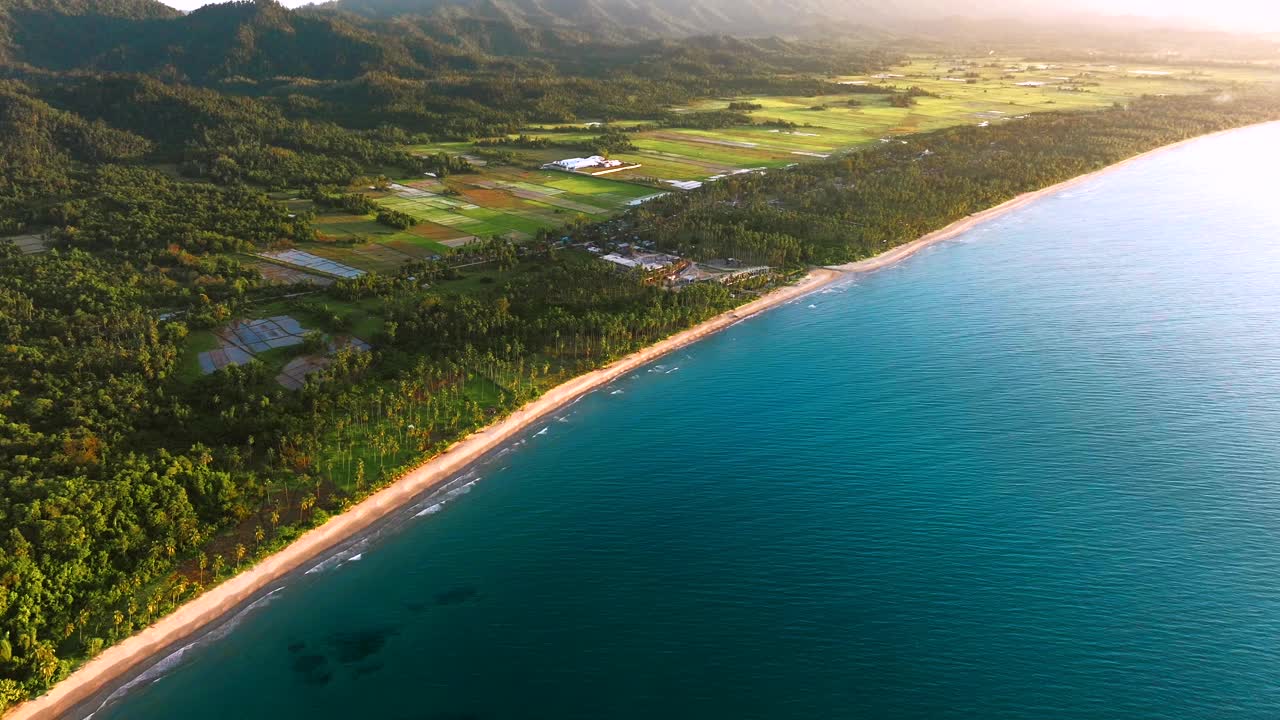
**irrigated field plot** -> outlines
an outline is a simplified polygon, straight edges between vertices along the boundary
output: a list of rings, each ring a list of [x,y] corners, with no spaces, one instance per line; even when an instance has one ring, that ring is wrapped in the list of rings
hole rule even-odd
[[[416,236],[444,243],[481,237],[502,236],[518,240],[529,239],[541,229],[558,227],[576,214],[602,218],[624,207],[633,200],[652,194],[652,189],[640,185],[563,172],[494,167],[475,173],[456,175],[443,182],[434,180],[407,181],[393,185],[390,191],[373,196],[380,206],[409,214],[422,223],[409,231]]]
[[[265,278],[274,284],[295,284],[302,283],[322,287],[326,287],[333,284],[334,280],[332,278],[310,273],[263,259],[253,258],[254,259],[245,261],[244,265],[256,269]]]
[[[283,250],[260,253],[262,257],[315,272],[342,278],[354,278],[363,275],[364,271],[343,264],[338,262],[303,251],[293,250]]]

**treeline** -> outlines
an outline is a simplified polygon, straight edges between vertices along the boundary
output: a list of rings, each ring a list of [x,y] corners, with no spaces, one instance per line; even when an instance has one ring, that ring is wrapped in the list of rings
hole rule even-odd
[[[734,257],[774,265],[827,264],[849,262],[869,257],[1011,198],[1111,164],[1144,151],[1201,134],[1280,117],[1280,97],[1237,92],[1228,97],[1215,94],[1141,98],[1127,105],[1089,113],[1045,113],[980,127],[960,127],[901,138],[872,149],[782,171],[732,176],[692,193],[674,194],[648,203],[628,213],[629,226],[643,238],[655,241],[659,247],[696,258]]]
[[[637,148],[628,132],[607,126],[600,135],[582,141],[560,140],[544,136],[532,136],[522,133],[515,137],[485,138],[475,141],[475,146],[481,148],[511,148],[533,149],[558,148],[597,155],[609,155],[615,153],[634,152]],[[580,132],[581,128],[572,128],[575,132]]]

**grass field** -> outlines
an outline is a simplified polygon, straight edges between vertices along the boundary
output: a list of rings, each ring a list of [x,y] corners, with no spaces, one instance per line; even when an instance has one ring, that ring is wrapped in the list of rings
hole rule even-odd
[[[197,330],[190,333],[187,337],[185,346],[178,369],[178,378],[185,383],[193,382],[203,375],[199,362],[199,354],[219,348],[219,340],[211,330]]]

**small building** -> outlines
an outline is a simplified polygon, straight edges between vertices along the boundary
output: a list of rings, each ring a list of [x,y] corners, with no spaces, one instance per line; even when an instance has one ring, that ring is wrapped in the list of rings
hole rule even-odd
[[[641,265],[638,261],[613,253],[602,255],[601,259],[603,260],[628,269],[638,267]]]
[[[698,181],[689,181],[667,180],[662,181],[679,189],[688,191],[691,190],[695,190],[702,187],[703,183]]]

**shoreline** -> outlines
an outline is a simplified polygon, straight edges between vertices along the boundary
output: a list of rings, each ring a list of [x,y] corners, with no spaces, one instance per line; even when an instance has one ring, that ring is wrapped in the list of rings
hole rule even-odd
[[[540,419],[608,383],[667,354],[756,315],[809,294],[851,274],[877,271],[895,264],[928,247],[951,239],[984,223],[1152,155],[1172,150],[1191,142],[1269,122],[1189,138],[1136,155],[1106,167],[1036,191],[1027,192],[991,208],[969,215],[922,237],[861,261],[812,269],[799,283],[781,288],[678,333],[605,366],[566,381],[502,419],[462,439],[340,515],[303,534],[291,544],[189,602],[138,633],[109,648],[74,671],[45,694],[14,707],[3,716],[8,720],[41,720],[58,718],[106,692],[113,692],[131,679],[131,672],[160,660],[160,653],[181,643],[194,641],[254,599],[271,584],[287,577],[318,557],[365,532],[452,477]]]
[[[57,718],[102,694],[123,685],[132,671],[145,665],[171,646],[197,639],[274,583],[307,565],[318,557],[359,535],[452,477],[540,419],[592,391],[671,352],[774,307],[802,297],[844,277],[844,272],[817,267],[795,285],[785,286],[609,364],[562,383],[497,422],[467,436],[345,512],[308,531],[286,547],[194,599],[138,633],[109,648],[73,672],[46,694],[17,706],[4,716],[8,720],[41,720]]]
[[[1083,174],[1041,189],[1023,193],[998,205],[969,215],[907,243],[892,248],[871,258],[844,264],[823,266],[829,269],[847,273],[860,273],[871,272],[891,266],[928,247],[954,238],[985,223],[1022,208],[1044,198],[1054,195],[1118,170],[1146,158],[1171,151],[1191,143],[1230,133],[1268,125],[1280,122],[1276,120],[1237,127],[1188,138],[1138,154],[1091,172]]]

